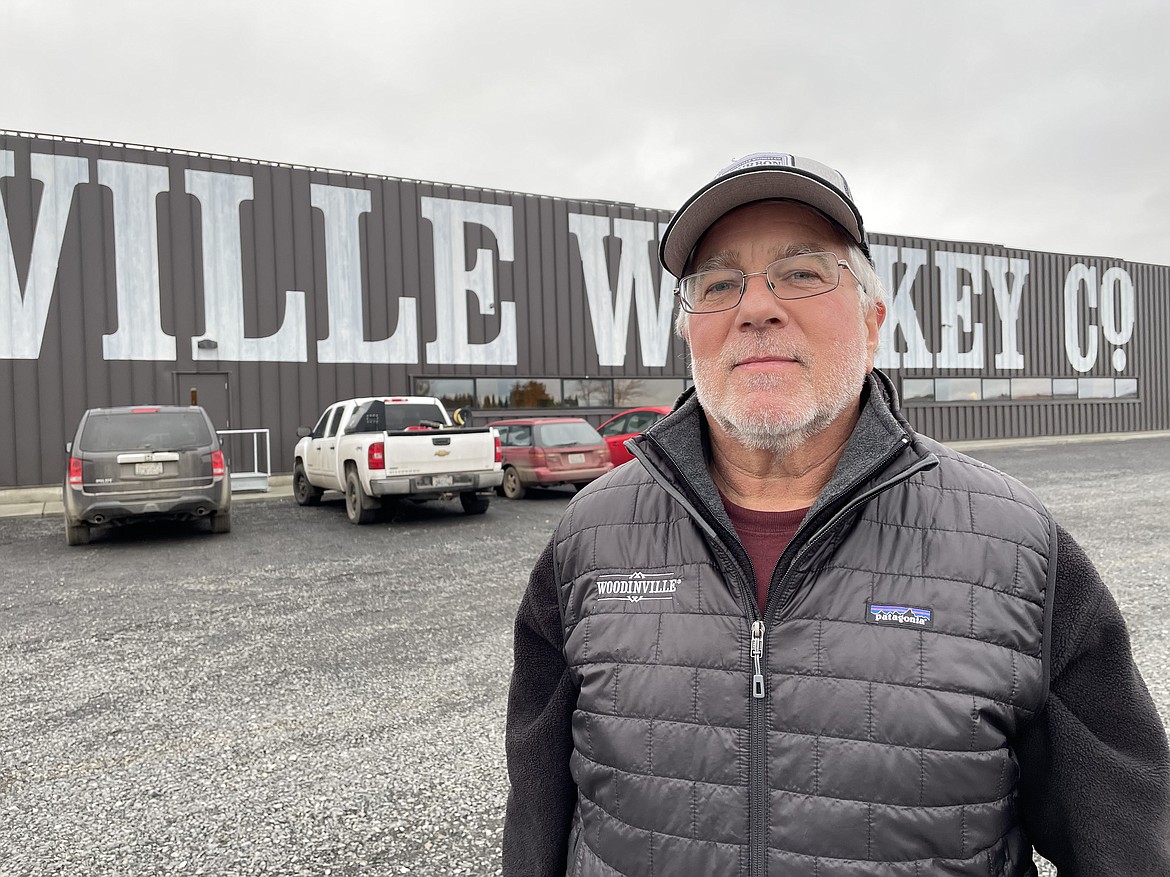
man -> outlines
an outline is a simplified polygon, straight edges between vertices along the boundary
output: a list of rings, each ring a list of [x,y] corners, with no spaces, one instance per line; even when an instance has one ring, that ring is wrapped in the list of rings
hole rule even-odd
[[[900,414],[892,384],[872,365],[885,310],[862,219],[843,176],[820,163],[783,154],[759,154],[737,161],[689,199],[668,224],[659,249],[664,268],[680,279],[678,331],[690,348],[694,386],[667,417],[629,444],[635,457],[574,498],[533,573],[518,614],[507,732],[510,795],[504,835],[505,877],[557,875],[883,875],[1034,875],[1033,848],[1056,864],[1062,877],[1170,875],[1170,761],[1164,728],[1131,657],[1126,629],[1116,605],[1083,552],[1023,484],[914,432]]]

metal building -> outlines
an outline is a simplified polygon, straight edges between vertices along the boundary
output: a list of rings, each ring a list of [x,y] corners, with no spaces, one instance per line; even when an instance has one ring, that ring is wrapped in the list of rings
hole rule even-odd
[[[633,404],[669,404],[686,385],[685,349],[673,332],[673,279],[656,265],[657,238],[670,212],[613,202],[579,201],[69,138],[0,132],[0,448],[0,487],[55,483],[63,476],[65,444],[84,408],[107,405],[186,402],[195,394],[221,429],[267,430],[274,471],[289,471],[296,429],[340,397],[387,393],[433,394],[474,409],[478,420],[569,407],[593,420]],[[873,236],[875,262],[890,292],[878,363],[900,383],[912,423],[943,440],[1169,429],[1170,378],[1165,338],[1170,334],[1170,267],[880,234]]]

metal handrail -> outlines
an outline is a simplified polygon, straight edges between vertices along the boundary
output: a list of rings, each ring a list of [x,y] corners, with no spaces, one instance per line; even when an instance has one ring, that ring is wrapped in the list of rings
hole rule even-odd
[[[256,428],[252,429],[232,429],[216,430],[219,437],[238,435],[251,435],[251,459],[253,467],[252,471],[237,471],[234,464],[230,473],[232,492],[255,490],[268,492],[271,473],[270,429],[266,428]],[[262,435],[264,442],[264,470],[259,469],[260,455],[259,441]]]

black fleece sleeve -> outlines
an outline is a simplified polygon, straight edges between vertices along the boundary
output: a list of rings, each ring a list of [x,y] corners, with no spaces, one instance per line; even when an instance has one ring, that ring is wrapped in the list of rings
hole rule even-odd
[[[1050,646],[1051,689],[1045,708],[1014,743],[1021,770],[1020,791],[1021,819],[1036,850],[1056,866],[1060,877],[1163,877],[1170,875],[1170,759],[1165,728],[1132,657],[1128,633],[1120,610],[1085,554],[1068,533],[1058,527],[1058,554]]]
[[[564,658],[561,621],[551,542],[537,562],[518,611],[515,627],[514,664],[509,696],[505,746],[511,788],[507,804],[503,840],[503,877],[564,877],[570,826],[577,791],[568,766],[572,747],[571,722],[578,694]]]

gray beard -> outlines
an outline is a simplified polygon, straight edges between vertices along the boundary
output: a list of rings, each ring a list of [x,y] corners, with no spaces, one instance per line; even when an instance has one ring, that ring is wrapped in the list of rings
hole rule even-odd
[[[766,451],[778,456],[786,456],[824,430],[851,405],[858,402],[868,365],[865,347],[841,344],[828,354],[832,359],[830,387],[834,388],[831,394],[815,399],[813,404],[800,411],[782,412],[754,409],[713,388],[712,372],[721,368],[726,371],[736,354],[727,352],[714,362],[698,364],[692,358],[692,372],[697,397],[707,415],[717,423],[731,439],[747,449]]]

